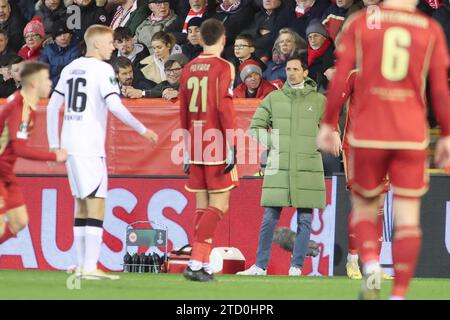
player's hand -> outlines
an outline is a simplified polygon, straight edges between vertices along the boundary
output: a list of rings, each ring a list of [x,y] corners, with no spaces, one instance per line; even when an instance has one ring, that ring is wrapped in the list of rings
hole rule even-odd
[[[439,139],[436,146],[435,158],[435,162],[438,167],[443,168],[450,167],[450,136],[448,136]]]
[[[317,142],[318,146],[322,151],[327,152],[331,154],[336,157],[339,156],[340,152],[342,148],[341,145],[341,141],[339,135],[339,133],[334,130],[330,125],[326,124],[321,124],[321,126],[317,138]]]
[[[227,154],[226,162],[226,166],[224,170],[224,173],[228,173],[229,172],[233,169],[237,162],[236,151],[236,146],[234,145],[235,146],[230,147]]]
[[[153,131],[149,129],[147,129],[145,133],[143,135],[146,139],[153,143],[157,143],[158,139],[158,135]]]
[[[68,156],[68,154],[66,150],[64,149],[59,149],[53,152],[56,154],[56,162],[65,162],[67,160]]]

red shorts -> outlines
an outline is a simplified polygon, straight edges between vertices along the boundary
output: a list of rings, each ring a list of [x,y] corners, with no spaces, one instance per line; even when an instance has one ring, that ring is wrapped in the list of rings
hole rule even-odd
[[[228,173],[224,174],[225,164],[219,165],[206,165],[190,164],[190,173],[188,181],[185,187],[189,192],[201,192],[216,193],[229,191],[239,185],[239,180],[236,166]]]
[[[15,179],[7,181],[0,181],[0,196],[3,200],[4,205],[3,208],[0,208],[0,214],[3,214],[9,210],[15,208],[19,207],[25,204],[24,198],[20,187]]]
[[[342,155],[343,153],[343,159],[344,169],[346,180],[346,187],[347,191],[352,191],[352,181],[349,176],[354,176],[354,174],[349,172],[350,167],[349,169],[348,156],[350,151],[350,147],[344,147],[343,150]],[[382,193],[388,193],[390,190],[390,182],[388,176],[384,176],[383,181],[384,187]]]
[[[427,150],[395,150],[360,148],[350,148],[347,161],[348,167],[348,175],[351,182],[352,192],[365,197],[373,197],[382,193],[385,188],[387,174],[393,189],[394,195],[403,197],[416,198],[423,196],[428,191],[429,179],[427,170],[428,164],[427,160],[428,156]]]

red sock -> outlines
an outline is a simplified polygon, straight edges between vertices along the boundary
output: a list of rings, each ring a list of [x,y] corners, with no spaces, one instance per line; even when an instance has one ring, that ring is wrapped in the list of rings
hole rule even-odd
[[[395,276],[394,285],[392,291],[392,296],[397,296],[404,297],[408,288],[410,280],[414,275],[421,244],[421,229],[417,226],[405,226],[396,228],[395,232],[395,236],[393,244],[393,259]]]
[[[214,235],[217,225],[222,218],[224,214],[221,210],[213,207],[208,207],[203,214],[198,224],[198,228],[195,241],[197,243],[201,243],[207,246],[208,250],[204,251],[202,259],[198,260],[205,263],[209,263],[209,255],[212,248],[212,243]]]
[[[16,235],[11,230],[9,223],[6,223],[5,227],[5,231],[2,237],[0,237],[0,244],[4,243],[6,241],[11,238],[15,237]]]
[[[196,209],[195,213],[194,224],[194,240],[195,238],[196,240],[197,234],[199,223],[205,211],[205,209],[201,208],[202,209],[198,208],[200,209]]]
[[[378,261],[377,242],[378,239],[377,234],[377,228],[376,223],[366,220],[360,220],[354,227],[355,232],[361,261],[364,265],[366,262],[375,260]]]
[[[353,215],[353,211],[352,210],[348,216],[348,252],[353,255],[354,255],[358,254],[358,250],[356,236],[353,224],[351,223]]]
[[[382,246],[383,238],[383,231],[384,211],[384,204],[383,206],[379,208],[379,211],[377,219],[377,234],[378,238],[377,245],[377,252],[380,260]]]

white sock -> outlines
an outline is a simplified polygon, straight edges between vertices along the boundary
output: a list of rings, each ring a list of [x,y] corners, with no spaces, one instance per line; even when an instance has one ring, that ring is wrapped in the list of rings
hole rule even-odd
[[[370,274],[376,271],[381,271],[381,268],[378,261],[376,260],[371,260],[373,261],[368,261],[364,266],[363,270],[365,275]]]
[[[83,272],[92,272],[96,270],[101,248],[103,231],[103,228],[96,227],[90,226],[86,226],[85,239],[86,246],[85,251],[84,267]]]
[[[84,226],[74,226],[73,230],[74,236],[74,240],[77,256],[77,266],[82,270],[83,270],[85,254],[85,231],[86,227]]]
[[[200,270],[201,269],[203,265],[202,266],[202,262],[194,260],[190,260],[188,264],[191,270],[196,271]]]
[[[206,272],[211,275],[213,273],[210,266],[210,263],[203,263],[202,266],[205,271]]]
[[[358,254],[352,254],[348,253],[347,258],[347,262],[354,262],[352,263],[356,262],[357,263],[359,258]]]

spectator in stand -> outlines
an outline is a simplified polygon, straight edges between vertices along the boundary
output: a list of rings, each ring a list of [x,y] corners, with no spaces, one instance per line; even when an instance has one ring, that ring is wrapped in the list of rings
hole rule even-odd
[[[205,20],[210,17],[215,13],[215,6],[209,6],[207,0],[189,0],[189,10],[183,14],[179,14],[177,19],[174,23],[167,27],[166,31],[174,34],[176,38],[176,43],[181,44],[185,43],[187,39],[187,32],[188,24],[191,18],[198,17],[205,19]]]
[[[167,80],[161,82],[154,87],[149,90],[142,91],[138,90],[129,89],[125,92],[129,98],[138,98],[142,96],[146,98],[162,98],[166,100],[173,100],[178,99],[180,82],[180,78],[182,69],[189,61],[185,55],[181,54],[172,54],[164,64],[166,76]]]
[[[251,59],[244,61],[239,67],[240,76],[242,83],[234,89],[234,98],[255,98],[262,99],[266,97],[269,93],[277,89],[277,87],[266,80],[262,78],[262,70],[258,62]]]
[[[23,59],[33,61],[39,60],[43,46],[43,42],[45,39],[45,33],[44,26],[39,19],[41,18],[37,18],[30,21],[25,27],[23,31],[23,36],[25,40],[25,44],[18,53]]]
[[[294,31],[298,33],[302,38],[306,39],[306,29],[310,22],[314,19],[320,19],[326,10],[330,5],[330,0],[296,0],[294,4],[295,18],[290,21],[289,26]]]
[[[151,81],[144,78],[139,74],[136,75],[133,70],[132,62],[127,58],[123,56],[119,56],[112,61],[112,65],[119,83],[120,90],[123,97],[132,98],[144,98],[144,90],[148,90],[155,86],[155,83]]]
[[[15,52],[18,52],[24,43],[22,32],[26,24],[26,22],[18,10],[12,11],[11,6],[8,0],[0,0],[0,29],[6,31],[9,40],[8,44],[9,48]]]
[[[447,42],[449,53],[450,51],[450,0],[446,0],[442,5],[442,6],[435,11],[433,15],[433,19],[434,18],[441,24],[446,35]],[[450,71],[449,69],[449,73],[450,75]]]
[[[239,66],[244,62],[251,59],[257,62],[261,68],[262,71],[264,72],[266,68],[266,64],[260,59],[255,55],[255,44],[254,40],[252,36],[248,34],[241,34],[236,37],[234,45],[234,54],[235,58],[229,60],[234,64],[236,72],[235,81],[234,86],[237,87],[241,83],[242,83],[241,79],[239,75]]]
[[[226,43],[223,54],[226,60],[233,57],[233,47],[236,36],[243,30],[251,26],[252,20],[248,18],[254,16],[254,12],[245,0],[218,0],[218,4],[216,12],[212,17],[222,22],[226,31]]]
[[[71,62],[80,56],[81,53],[79,43],[76,38],[73,37],[72,32],[68,27],[65,20],[62,20],[52,23],[52,37],[55,42],[45,46],[40,57],[40,61],[47,63],[50,67],[50,76],[53,84],[53,88],[55,87],[59,79],[62,69]]]
[[[60,20],[66,20],[68,15],[67,13],[67,9],[64,4],[63,0],[44,0],[37,3],[36,7],[37,11],[36,12],[36,16],[42,19],[45,30],[46,37],[51,37],[53,23]]]
[[[305,40],[289,28],[284,28],[279,31],[279,35],[275,42],[272,52],[272,60],[267,63],[267,68],[263,75],[265,79],[281,87],[286,80],[286,61],[295,54],[300,54],[307,50],[307,44]]]
[[[445,1],[437,0],[420,0],[417,5],[417,9],[418,9],[424,13],[431,17],[438,8],[441,7],[446,0]]]
[[[13,56],[9,61],[7,67],[3,80],[5,81],[0,87],[0,98],[6,98],[10,96],[14,92],[21,87],[20,84],[20,72],[21,72],[24,60],[21,56]]]
[[[98,5],[105,2],[103,1],[97,4],[95,0],[74,0],[74,4],[80,8],[81,12],[81,16],[80,18],[81,24],[80,28],[72,28],[69,23],[69,28],[73,29],[74,35],[79,41],[84,41],[84,34],[88,27],[95,24],[109,25],[108,16],[107,12],[104,6],[100,6]],[[69,16],[68,22],[73,21]]]
[[[8,48],[8,37],[6,31],[0,29],[0,98],[5,98],[12,94],[16,88],[14,80],[10,76],[10,71],[8,66],[12,58],[16,57],[16,54]]]
[[[181,53],[181,48],[176,46],[175,38],[172,34],[161,31],[155,34],[152,39],[151,44],[154,50],[154,54],[146,58],[141,61],[141,70],[146,79],[150,80],[158,84],[166,79],[164,69],[164,65],[167,60],[171,54],[176,53]]]
[[[289,16],[285,15],[289,12],[289,6],[284,5],[282,0],[263,0],[262,3],[263,9],[257,13],[254,17],[253,23],[249,29],[243,31],[242,33],[249,33],[255,40],[256,56],[265,62],[269,60],[271,55],[271,49],[279,32],[283,27],[287,27],[289,23]],[[293,13],[291,13],[292,17]]]
[[[166,31],[167,27],[173,24],[177,20],[177,15],[170,8],[168,0],[148,0],[148,6],[151,12],[147,19],[144,20],[137,28],[135,34],[135,38],[136,42],[141,43],[147,46],[151,54],[153,54],[153,50],[151,47],[151,40],[154,34],[160,31]]]
[[[147,5],[148,0],[111,0],[112,3],[115,7],[111,16],[111,20],[110,27],[114,30],[119,27],[128,27],[134,36],[137,27],[150,15],[150,11]]]
[[[357,0],[336,0],[336,3],[331,4],[328,8],[323,15],[321,19],[328,33],[331,40],[335,41],[336,37],[340,31],[344,22],[349,15],[360,10],[364,7],[364,2]]]
[[[324,26],[317,19],[311,21],[306,31],[308,42],[308,50],[307,57],[308,55],[309,77],[317,83],[319,90],[326,91],[328,84],[334,73],[335,58],[334,53],[335,48],[332,42],[329,38]]]
[[[189,21],[188,25],[188,29],[187,42],[181,46],[183,54],[190,60],[192,60],[198,56],[203,50],[200,44],[200,28],[201,24],[204,20],[198,17],[194,17]]]
[[[28,21],[32,19],[35,15],[36,9],[36,3],[39,1],[35,0],[18,0],[17,3],[17,5],[21,12],[24,18]]]
[[[130,30],[126,27],[118,27],[114,32],[114,45],[117,50],[112,54],[112,60],[117,57],[122,56],[126,57],[132,62],[133,68],[135,72],[141,68],[140,64],[142,60],[150,56],[149,50],[142,44],[136,43]]]

